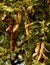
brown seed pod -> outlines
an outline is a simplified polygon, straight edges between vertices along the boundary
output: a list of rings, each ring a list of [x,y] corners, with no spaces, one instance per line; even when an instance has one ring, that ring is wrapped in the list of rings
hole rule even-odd
[[[15,15],[13,16],[15,21],[16,21],[16,24],[19,24],[19,20],[17,14],[13,14]]]
[[[15,20],[12,18],[10,22],[10,24],[6,30],[6,32],[11,32],[12,31]]]
[[[16,13],[18,14],[14,14],[14,19],[16,22],[16,24],[20,24],[21,22],[22,17],[22,13],[20,12]]]
[[[21,11],[20,13],[19,11],[17,15],[18,15],[19,25],[21,23],[22,15]]]
[[[33,55],[33,57],[39,56],[38,55],[40,51],[41,43],[39,41],[36,45],[35,52]]]
[[[26,23],[25,24],[26,35],[29,35],[29,25],[30,24]]]
[[[6,14],[5,13],[1,19],[4,23],[7,19],[8,18]]]
[[[17,32],[19,28],[19,24],[16,24],[14,28],[13,29],[13,33]]]
[[[10,25],[6,30],[6,32],[11,32],[12,26]]]
[[[45,44],[43,42],[41,45],[40,53],[39,51],[38,62],[40,59],[41,61],[42,55],[44,59],[48,59],[48,57],[46,57],[44,53],[45,51]]]

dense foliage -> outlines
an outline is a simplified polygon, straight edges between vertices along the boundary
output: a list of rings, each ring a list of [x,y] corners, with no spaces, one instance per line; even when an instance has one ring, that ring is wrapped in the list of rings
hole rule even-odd
[[[49,53],[50,49],[49,50],[50,46],[50,4],[49,0],[0,0],[0,65],[47,65],[45,64],[50,65],[50,51]]]

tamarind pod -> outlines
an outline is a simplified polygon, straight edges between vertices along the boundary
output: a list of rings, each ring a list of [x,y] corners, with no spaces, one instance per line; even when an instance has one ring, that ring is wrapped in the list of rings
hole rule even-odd
[[[44,53],[45,52],[44,47],[45,49],[45,44],[43,42],[41,45],[40,54]]]
[[[35,57],[39,54],[40,50],[41,44],[39,41],[37,44],[36,42],[35,54],[34,52],[33,57]]]
[[[8,26],[8,28],[6,30],[6,32],[11,32],[12,30],[12,25]]]
[[[35,57],[39,54],[37,53],[35,53],[31,56]]]
[[[11,32],[12,31],[15,20],[13,19],[11,19],[10,24],[6,30],[6,32]]]
[[[38,61],[40,61],[42,57],[42,55],[41,53],[38,57]]]
[[[5,13],[1,19],[4,23],[7,19],[7,15]]]
[[[15,25],[15,27],[13,29],[13,33],[17,32],[19,28],[19,24]]]
[[[16,24],[19,24],[19,20],[17,15],[15,13],[14,15],[14,19],[16,22]]]
[[[19,25],[21,23],[22,15],[21,11],[20,13],[19,11],[17,15],[18,15]]]
[[[25,23],[25,28],[27,37],[29,34],[29,24]]]
[[[29,31],[27,27],[26,32],[27,37],[29,35]]]
[[[48,57],[46,57],[44,53],[45,51],[45,44],[43,42],[41,45],[40,53],[38,59],[39,62],[43,56],[44,59],[48,59]]]
[[[39,54],[38,61],[42,58],[44,51],[44,43],[42,43],[41,46],[40,53]]]
[[[33,23],[28,24],[26,23],[25,23],[26,35],[29,35],[30,31],[29,30],[29,26],[33,24]]]
[[[21,12],[18,12],[16,16],[16,14],[14,15],[14,19],[18,25],[19,24],[21,23],[22,16]]]
[[[41,43],[40,42],[36,43],[36,45],[35,52],[38,53],[40,52]]]
[[[29,27],[29,24],[25,24],[25,29]]]

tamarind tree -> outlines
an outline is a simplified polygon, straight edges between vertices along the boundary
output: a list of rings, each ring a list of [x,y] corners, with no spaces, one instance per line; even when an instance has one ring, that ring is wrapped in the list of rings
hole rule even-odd
[[[0,65],[49,65],[50,63],[50,0],[0,0]]]

